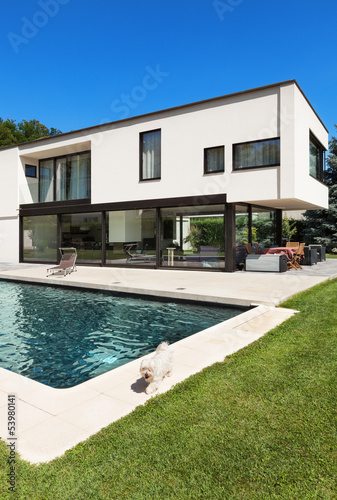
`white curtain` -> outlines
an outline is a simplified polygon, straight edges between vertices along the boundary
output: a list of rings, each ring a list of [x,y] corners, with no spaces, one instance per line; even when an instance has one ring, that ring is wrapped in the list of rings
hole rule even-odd
[[[54,188],[53,175],[53,164],[54,166],[53,160],[47,160],[45,161],[41,161],[40,164],[39,174],[40,176],[39,180],[40,202],[45,202],[54,201],[53,197],[55,196],[53,192]]]

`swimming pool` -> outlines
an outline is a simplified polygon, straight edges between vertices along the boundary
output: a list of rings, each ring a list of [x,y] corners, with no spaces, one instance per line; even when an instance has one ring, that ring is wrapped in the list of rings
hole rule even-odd
[[[202,305],[198,303],[176,302],[172,300],[152,300],[151,298],[39,285],[33,285],[4,281],[0,281],[0,366],[55,388],[69,388],[147,354],[153,351],[161,341],[166,340],[172,343],[238,315],[249,308]]]

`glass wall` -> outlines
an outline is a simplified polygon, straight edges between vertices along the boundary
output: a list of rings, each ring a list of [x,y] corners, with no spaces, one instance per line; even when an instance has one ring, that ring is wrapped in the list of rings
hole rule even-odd
[[[276,214],[275,210],[270,210],[263,208],[245,205],[236,205],[235,217],[236,231],[236,266],[239,268],[243,266],[247,253],[247,249],[246,244],[251,243],[252,245],[252,250],[255,252],[260,249],[270,247],[276,245]]]
[[[247,254],[247,250],[246,245],[249,241],[249,222],[250,218],[249,211],[249,207],[245,205],[235,205],[235,236],[236,246],[235,250],[236,266],[238,268],[242,268]]]
[[[164,268],[173,266],[197,268],[224,268],[224,249],[225,235],[224,212],[224,205],[213,205],[209,206],[204,206],[178,207],[161,209],[161,264]]]
[[[256,207],[252,206],[252,243],[256,243],[260,247],[270,247],[276,244],[276,222],[275,211]]]
[[[57,261],[57,215],[46,215],[42,216],[23,217],[23,260],[44,261]]]
[[[77,250],[77,262],[93,263],[97,264],[102,262],[102,215],[100,211],[95,213],[71,214],[65,214],[61,216],[61,247],[75,247]]]
[[[236,205],[235,210],[235,215],[236,237],[236,246],[243,245],[249,242],[249,207],[245,205]]]
[[[156,266],[156,209],[141,209],[137,210],[116,211],[107,213],[106,228],[106,264],[123,265],[127,264],[134,265]]]

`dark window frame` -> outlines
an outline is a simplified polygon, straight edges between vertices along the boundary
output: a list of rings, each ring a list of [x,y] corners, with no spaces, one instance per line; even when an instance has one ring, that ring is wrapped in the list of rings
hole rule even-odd
[[[149,131],[140,132],[139,137],[139,181],[142,182],[146,182],[156,180],[160,180],[161,178],[161,138],[162,140],[161,133],[161,128],[157,128],[159,129],[147,130]],[[154,133],[156,132],[160,132],[160,159],[159,172],[160,172],[159,176],[150,177],[146,177],[144,178],[143,172],[144,168],[143,161],[143,142],[144,144],[143,137],[147,134]]]
[[[215,146],[206,148],[204,148],[204,175],[207,175],[219,173],[223,173],[225,170],[225,148],[224,144],[219,146]],[[208,151],[216,150],[218,149],[222,149],[222,160],[223,160],[222,164],[222,168],[221,168],[217,170],[208,170],[208,166],[207,155]]]
[[[312,132],[310,129],[309,134],[309,175],[320,182],[324,182],[325,160],[325,154],[326,150],[320,142]],[[316,156],[317,163],[316,166],[316,175],[313,175],[310,170],[311,146],[313,146],[317,149]]]
[[[260,168],[264,168],[280,166],[281,162],[281,158],[279,157],[278,161],[274,163],[272,163],[256,165],[240,167],[236,167],[236,147],[249,144],[261,144],[259,143],[278,141],[279,148],[280,148],[280,141],[280,137],[275,137],[271,138],[268,138],[259,140],[240,142],[242,143],[237,143],[233,144],[232,152],[233,154],[233,161],[232,159],[233,167],[233,171],[240,171],[244,170]],[[280,149],[279,149],[279,152],[281,152]]]

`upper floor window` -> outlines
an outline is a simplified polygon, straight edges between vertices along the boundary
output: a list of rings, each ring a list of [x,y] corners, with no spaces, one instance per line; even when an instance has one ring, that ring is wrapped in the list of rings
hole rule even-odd
[[[155,130],[140,134],[140,180],[160,179],[161,175],[161,130]]]
[[[321,181],[323,180],[324,165],[325,159],[325,150],[323,147],[312,133],[310,133],[309,157],[310,159],[309,168],[309,172],[312,176]]]
[[[237,144],[233,145],[233,156],[234,170],[263,167],[274,166],[280,165],[280,138],[274,138],[272,139],[262,140]]]
[[[85,152],[72,155],[44,160],[41,160],[39,164],[39,202],[62,201],[90,198],[91,194],[91,152]]]
[[[204,148],[204,174],[220,172],[224,172],[224,146],[217,146],[219,147]]]
[[[28,177],[36,178],[37,176],[37,167],[35,165],[31,165],[27,164],[25,166],[25,176]]]

